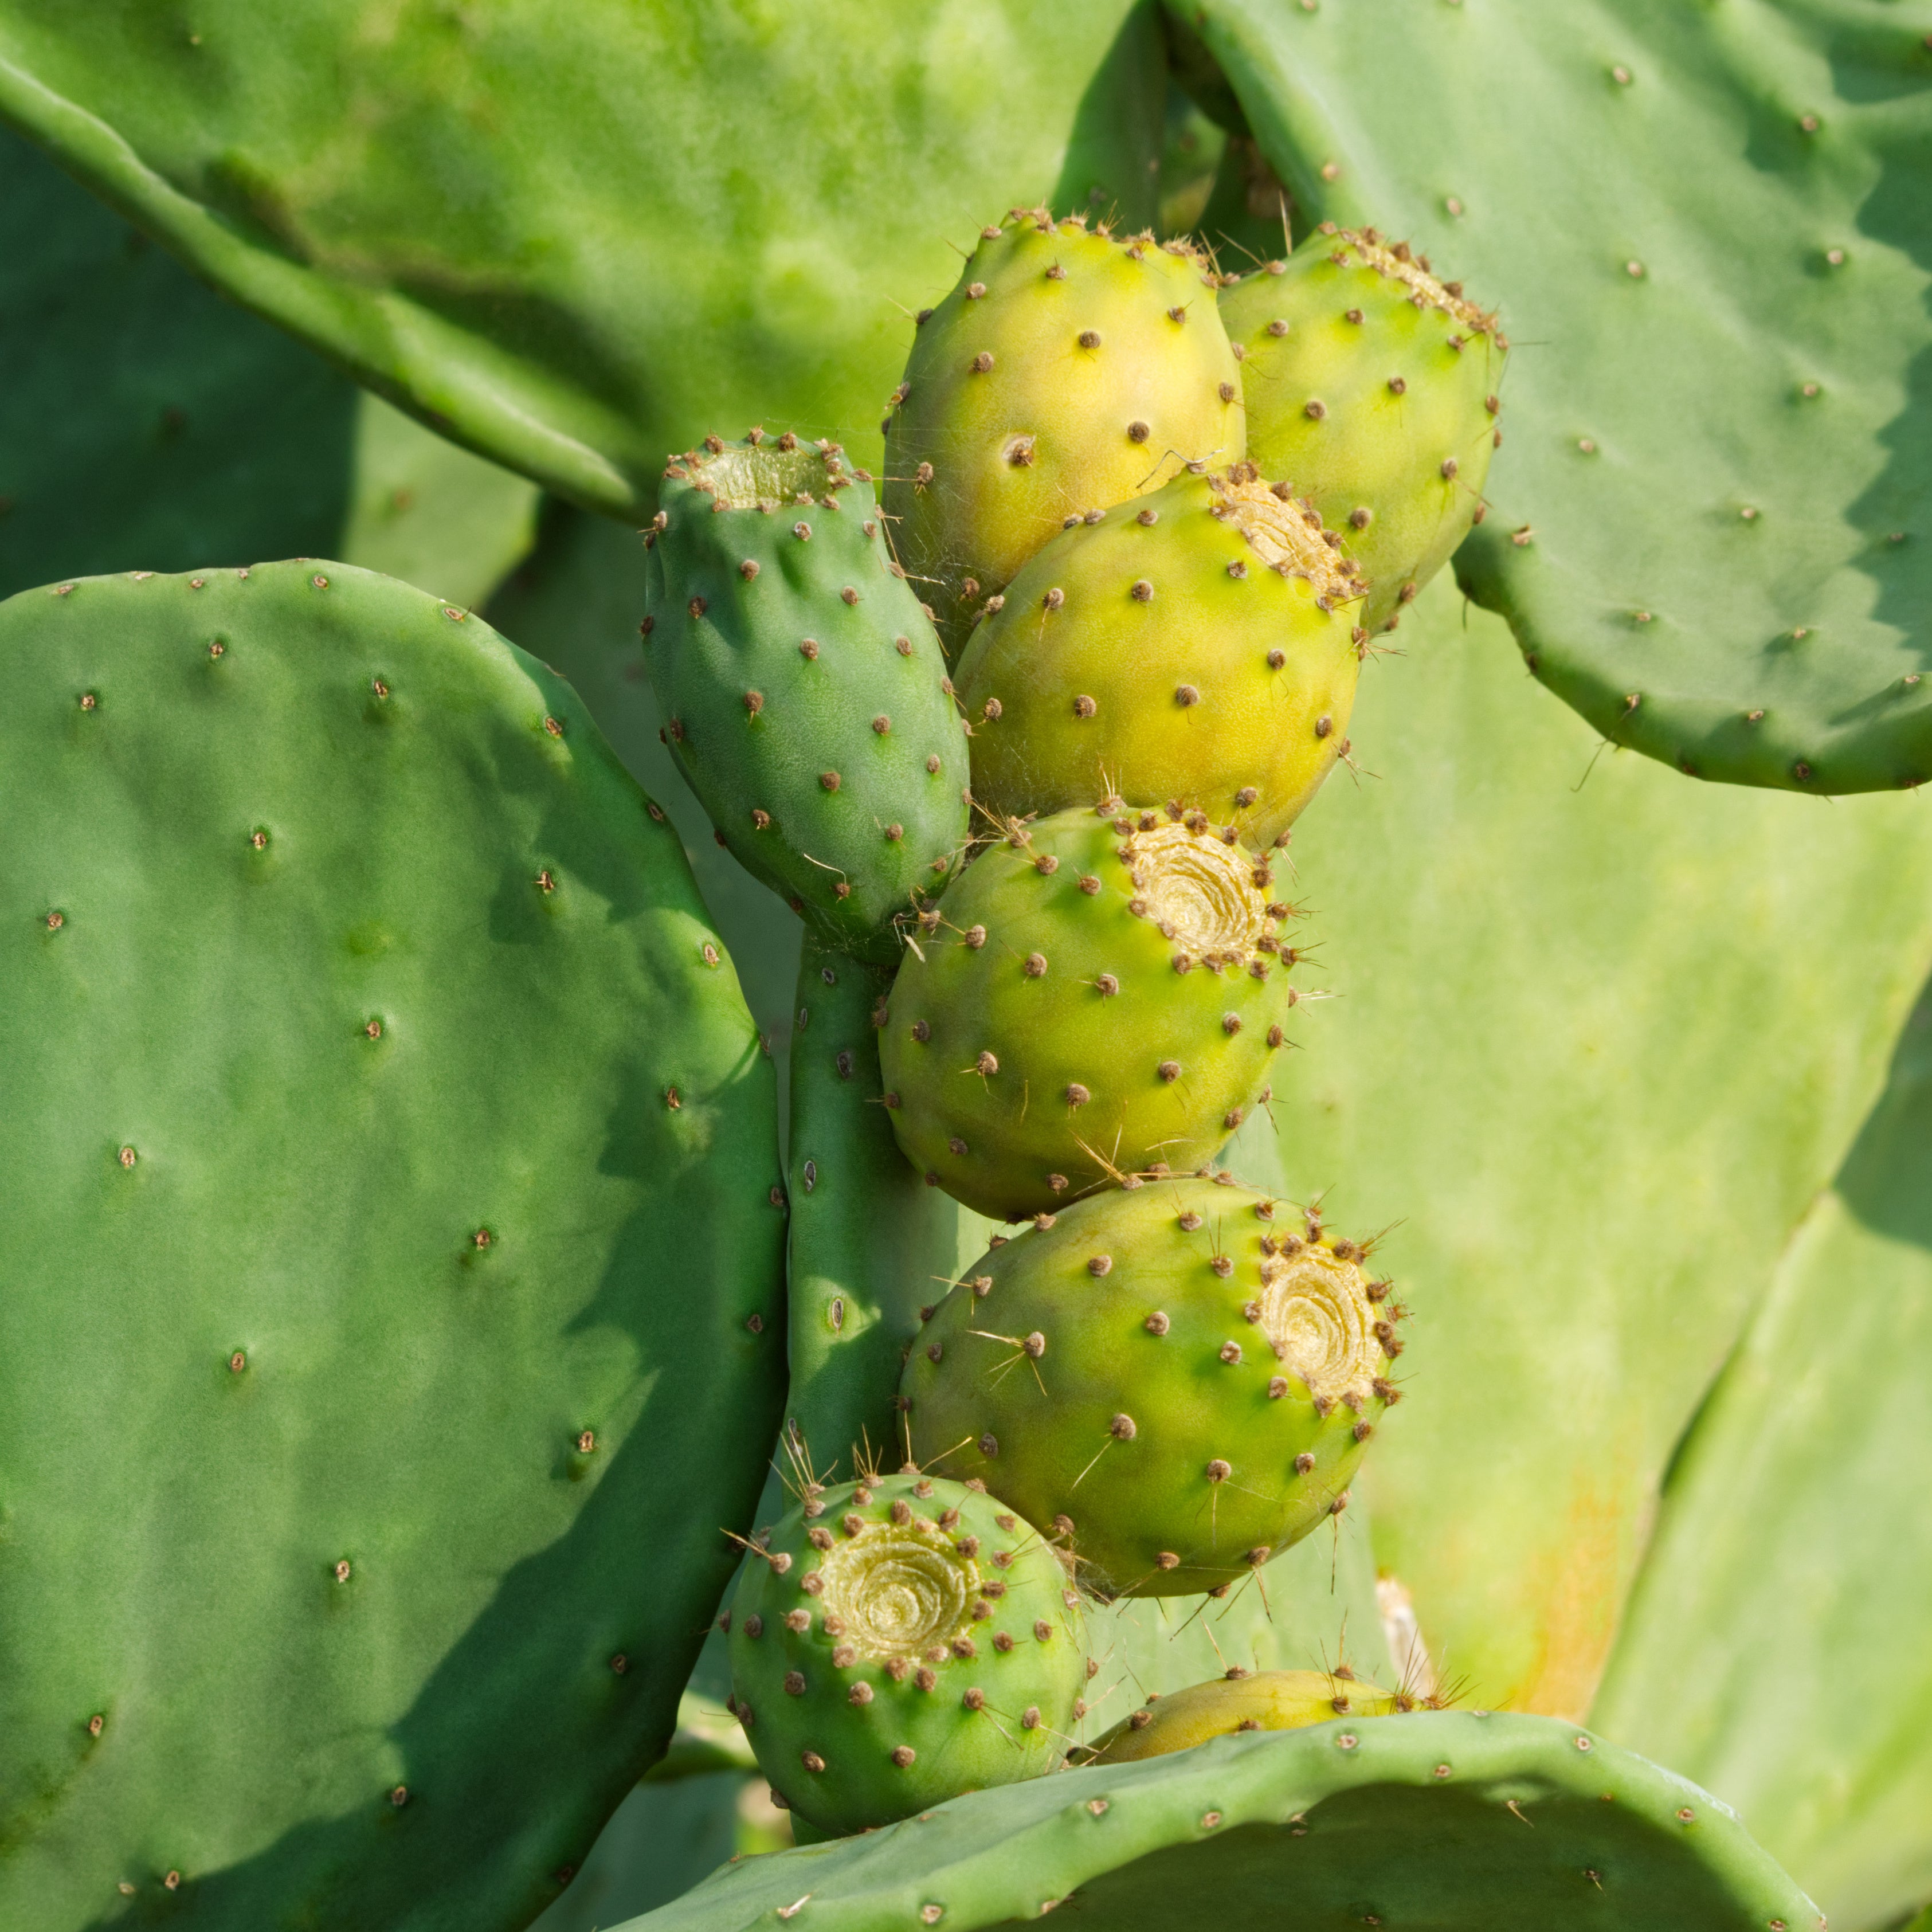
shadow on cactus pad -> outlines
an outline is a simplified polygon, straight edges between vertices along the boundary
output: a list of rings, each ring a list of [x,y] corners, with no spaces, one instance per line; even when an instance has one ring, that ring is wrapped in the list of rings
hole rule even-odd
[[[1301,1932],[1375,1924],[1438,1932],[1818,1932],[1819,1912],[1726,1808],[1697,1787],[1572,1725],[1536,1716],[1429,1712],[1232,1737],[1132,1766],[1104,1766],[970,1796],[874,1834],[743,1862],[628,1928],[626,1932],[733,1932],[773,1917],[820,1932],[904,1924],[966,1932],[1039,1918],[1045,1911],[1095,1932],[1142,1932],[1204,1922],[1222,1932]]]

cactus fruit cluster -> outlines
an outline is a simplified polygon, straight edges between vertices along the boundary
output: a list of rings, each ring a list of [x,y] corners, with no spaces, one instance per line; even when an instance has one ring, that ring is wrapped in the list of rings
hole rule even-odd
[[[974,832],[956,876],[946,862],[867,900],[867,932],[903,947],[890,979],[808,944],[800,988],[800,1029],[845,978],[836,1086],[803,1030],[811,1143],[840,1145],[900,1229],[916,1180],[985,1215],[1033,1224],[953,1278],[900,1345],[895,1442],[875,1439],[866,1392],[904,1320],[904,1288],[847,1294],[836,1268],[814,1268],[794,1321],[792,1510],[754,1538],[730,1616],[735,1705],[776,1791],[815,1832],[849,1832],[907,1816],[953,1792],[1020,1779],[1059,1764],[1083,1712],[1081,1600],[1228,1594],[1348,1504],[1348,1484],[1396,1388],[1401,1310],[1359,1246],[1215,1165],[1217,1150],[1271,1093],[1300,956],[1276,874],[1292,821],[1345,749],[1372,582],[1349,537],[1378,530],[1390,609],[1446,554],[1443,514],[1414,536],[1442,469],[1362,412],[1376,448],[1352,478],[1345,423],[1329,470],[1304,478],[1249,442],[1240,382],[1257,382],[1273,423],[1290,373],[1222,330],[1222,276],[1192,251],[1018,210],[985,231],[952,296],[925,314],[890,413],[882,569],[907,600],[923,592],[958,657],[957,686],[920,658],[970,746]],[[654,544],[651,664],[680,746],[724,729],[746,675],[722,652],[656,655],[756,602],[766,568],[728,566],[808,464],[852,493],[838,452],[785,441],[784,487],[764,482],[767,446],[712,445],[676,464]],[[1399,359],[1427,425],[1454,412],[1457,351],[1412,344],[1408,256],[1354,238],[1406,309],[1354,290],[1364,357]],[[1266,285],[1289,318],[1263,344],[1321,332],[1335,266],[1300,258]],[[814,835],[796,806],[760,829],[774,877]],[[806,580],[770,629],[826,631]],[[879,1167],[877,1102],[904,1158],[898,1186]],[[1337,488],[1374,497],[1373,514],[1324,524]],[[815,755],[846,724],[850,704],[800,727]],[[802,1139],[793,1154],[794,1190],[823,1184]],[[872,987],[875,1056],[849,1037]],[[725,560],[698,589],[686,559],[698,549]],[[830,1339],[848,1310],[870,1340],[862,1350]]]

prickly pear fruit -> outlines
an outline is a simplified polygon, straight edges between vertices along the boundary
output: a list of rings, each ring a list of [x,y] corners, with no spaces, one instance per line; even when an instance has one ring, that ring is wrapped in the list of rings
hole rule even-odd
[[[1083,1585],[1101,1596],[1192,1594],[1234,1582],[1345,1507],[1347,1485],[1393,1390],[1386,1365],[1400,1349],[1385,1282],[1370,1280],[1355,1245],[1324,1234],[1311,1219],[1232,1180],[1194,1176],[1094,1196],[983,1257],[950,1292],[916,1342],[900,1384],[913,1452],[956,1478],[982,1480],[1033,1520],[1071,1531]]]
[[[975,799],[1000,815],[1052,812],[1090,799],[1111,784],[1130,796],[1177,800],[1233,824],[1256,844],[1274,842],[1301,811],[1344,747],[1365,632],[1352,630],[1363,586],[1317,514],[1243,464],[1221,475],[1183,475],[1154,494],[1109,510],[1097,526],[1079,525],[1049,542],[1010,585],[1002,608],[980,624],[959,665],[958,684],[970,723]]]
[[[1406,244],[1388,244],[1373,230],[1340,230],[1325,224],[1285,262],[1272,262],[1222,290],[1220,313],[1243,359],[1249,457],[1311,500],[1328,524],[1342,532],[1370,586],[1363,623],[1382,628],[1448,560],[1480,514],[1508,344],[1493,318],[1464,298],[1460,284],[1439,282]]]
[[[942,884],[967,836],[968,751],[935,634],[913,592],[890,563],[868,478],[846,466],[838,448],[755,433],[739,444],[715,439],[669,466],[650,544],[644,652],[674,758],[735,856],[793,902],[829,945],[882,964],[897,958],[896,916],[910,914],[914,891]]]
[[[1249,1672],[1234,1667],[1226,1676],[1163,1695],[1157,1694],[1098,1739],[1082,1762],[1130,1762],[1184,1750],[1216,1737],[1250,1731],[1297,1730],[1343,1716],[1368,1717],[1395,1714],[1440,1700],[1418,1699],[1400,1692],[1390,1693],[1339,1672],[1300,1670]]]
[[[1063,1760],[1090,1671],[1078,1598],[1061,1558],[1031,1525],[976,1486],[908,1472],[820,1490],[808,1485],[803,1502],[751,1548],[728,1616],[734,1708],[774,1791],[820,1829],[843,1834],[891,1822],[966,1791],[1041,1775]]]
[[[902,1151],[929,1179],[980,1213],[1012,1220],[1047,1210],[1152,1163],[1189,1166],[1210,1156],[1260,1098],[1294,995],[1287,977],[1298,956],[1276,936],[1292,908],[1268,897],[1271,870],[1196,812],[1180,822],[1108,800],[1096,810],[1067,812],[1022,826],[982,851],[928,914],[894,982],[880,1043],[886,1102]]]
[[[1156,485],[1186,460],[1232,462],[1244,453],[1240,368],[1215,305],[1215,276],[1188,243],[1089,230],[1079,218],[1058,221],[1045,210],[1014,212],[1003,224],[986,228],[956,287],[936,309],[922,311],[914,345],[886,422],[886,506],[900,559],[932,603],[950,656],[956,656],[981,610],[1046,541],[1074,516],[1093,514]]]

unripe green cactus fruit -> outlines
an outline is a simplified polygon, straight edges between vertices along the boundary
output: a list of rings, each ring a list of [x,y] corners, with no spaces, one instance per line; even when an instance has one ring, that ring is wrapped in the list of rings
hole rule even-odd
[[[1093,514],[1156,485],[1184,460],[1236,460],[1244,453],[1240,371],[1214,300],[1214,276],[1189,244],[1089,231],[1078,218],[1056,221],[1045,210],[1017,212],[983,232],[955,289],[935,309],[926,311],[886,422],[885,502],[899,556],[934,606],[950,656],[957,655],[980,612],[1036,550],[1072,517]]]
[[[774,1791],[820,1829],[842,1834],[891,1822],[964,1792],[1042,1774],[1062,1762],[1089,1672],[1079,1600],[1061,1559],[1032,1526],[976,1487],[909,1472],[804,1492],[806,1500],[751,1549],[728,1616],[735,1708]]]
[[[897,958],[896,915],[910,914],[914,890],[941,884],[967,836],[968,751],[932,627],[887,554],[868,478],[846,466],[838,448],[758,433],[730,446],[716,438],[669,466],[651,544],[644,645],[671,752],[735,856],[794,903],[830,946],[884,964]]]
[[[1260,1097],[1294,995],[1287,979],[1297,955],[1276,936],[1291,908],[1268,897],[1271,870],[1195,812],[1180,822],[1108,800],[1095,811],[1069,811],[1022,827],[983,851],[920,922],[920,934],[896,978],[880,1042],[886,1100],[902,1150],[929,1179],[980,1213],[1012,1220],[1036,1214],[1155,1162],[1187,1166],[1210,1156]]]
[[[1391,1715],[1412,1710],[1421,1704],[1439,1708],[1439,1702],[1388,1691],[1337,1672],[1300,1670],[1250,1672],[1235,1666],[1222,1677],[1149,1700],[1100,1738],[1081,1762],[1126,1762],[1188,1749],[1214,1738],[1251,1731],[1294,1730],[1346,1716],[1360,1718]]]
[[[1272,262],[1222,291],[1220,314],[1242,360],[1250,456],[1271,477],[1286,478],[1346,539],[1370,585],[1364,623],[1383,628],[1445,562],[1478,516],[1492,446],[1507,340],[1491,316],[1463,298],[1460,284],[1439,282],[1405,243],[1388,246],[1372,228],[1358,232],[1324,224],[1285,262]]]
[[[1048,543],[1010,584],[1002,608],[979,626],[959,666],[959,686],[971,724],[974,785],[976,800],[1000,815],[1057,812],[1108,790],[1201,808],[1262,846],[1276,841],[1312,796],[1343,748],[1366,632],[1351,624],[1364,587],[1316,514],[1244,463],[1223,475],[1184,474],[1150,496],[1114,507],[1096,526],[1078,525]]]
[[[900,1384],[913,1452],[956,1478],[982,1480],[1034,1520],[1071,1532],[1083,1584],[1100,1596],[1188,1594],[1234,1582],[1346,1506],[1346,1486],[1394,1389],[1385,1369],[1401,1347],[1385,1284],[1368,1277],[1355,1245],[1322,1234],[1316,1221],[1232,1181],[1193,1177],[1096,1196],[981,1258],[922,1328]]]

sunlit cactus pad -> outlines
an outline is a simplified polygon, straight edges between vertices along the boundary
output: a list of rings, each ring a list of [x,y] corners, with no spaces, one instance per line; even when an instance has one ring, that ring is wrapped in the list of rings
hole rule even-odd
[[[310,561],[49,586],[0,604],[0,1925],[49,1932],[159,1918],[196,1932],[260,1932],[270,1926],[508,1928],[554,1897],[616,1801],[661,1748],[732,1554],[720,1528],[749,1514],[782,1386],[782,1211],[770,1070],[673,832],[621,770],[570,688],[463,610],[369,572]]]
[[[1338,1932],[1365,1924],[1458,1932],[1823,1932],[1818,1911],[1723,1805],[1697,1787],[1581,1730],[1551,1718],[1508,1714],[1418,1713],[1238,1736],[1132,1766],[1106,1765],[965,1798],[877,1834],[742,1863],[626,1929],[626,1932],[730,1932],[778,1920],[830,1932],[938,1925],[962,1932],[1033,1920],[1054,1909],[1095,1932],[1146,1932],[1204,1922],[1229,1932]]]

